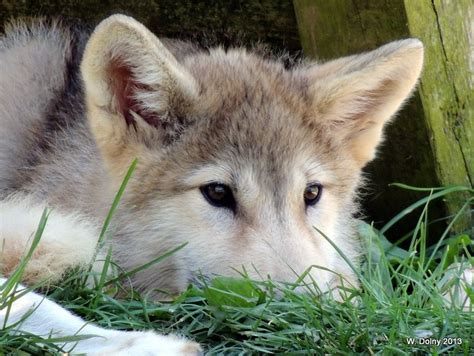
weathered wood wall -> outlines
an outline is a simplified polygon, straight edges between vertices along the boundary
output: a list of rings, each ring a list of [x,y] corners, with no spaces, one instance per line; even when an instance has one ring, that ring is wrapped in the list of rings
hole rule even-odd
[[[435,172],[443,184],[460,184],[472,187],[474,182],[474,2],[470,0],[445,1],[437,0],[404,0],[410,33],[423,41],[426,47],[425,66],[420,85],[420,92],[423,105],[425,122],[430,131],[430,140],[435,166]],[[459,196],[447,200],[448,209],[454,213],[467,197]],[[459,225],[467,227],[474,225],[474,218],[468,209]]]

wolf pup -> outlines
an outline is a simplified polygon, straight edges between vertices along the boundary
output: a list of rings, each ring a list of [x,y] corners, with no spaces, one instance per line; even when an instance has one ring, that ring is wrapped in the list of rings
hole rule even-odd
[[[52,208],[42,239],[25,271],[24,282],[32,283],[45,278],[59,278],[67,268],[89,263],[95,254],[99,227],[131,162],[138,157],[138,164],[112,222],[109,239],[116,262],[126,270],[147,262],[184,242],[188,244],[168,259],[134,275],[132,284],[140,290],[162,289],[174,293],[184,290],[197,271],[205,275],[231,274],[243,266],[252,277],[268,276],[281,281],[292,281],[312,265],[310,276],[324,292],[345,285],[357,285],[355,274],[324,236],[328,237],[356,266],[359,250],[354,227],[356,190],[361,181],[361,169],[374,157],[385,126],[414,89],[422,68],[423,46],[416,38],[394,42],[371,52],[322,63],[303,62],[288,70],[280,60],[265,58],[245,49],[202,49],[185,42],[158,39],[142,25],[130,17],[115,15],[101,22],[90,36],[56,23],[12,24],[0,41],[0,205],[1,273],[7,277],[16,267],[29,244],[45,207]],[[199,345],[183,339],[146,332],[126,332],[101,329],[85,322],[37,294],[29,293],[14,302],[7,324],[17,321],[34,305],[38,308],[21,326],[21,330],[44,335],[93,334],[100,336],[79,342],[73,351],[97,353],[199,353]]]

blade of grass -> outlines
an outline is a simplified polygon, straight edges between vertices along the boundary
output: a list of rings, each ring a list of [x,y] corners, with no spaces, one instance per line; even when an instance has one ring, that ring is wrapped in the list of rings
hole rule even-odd
[[[98,240],[96,247],[96,250],[92,259],[89,264],[86,276],[91,273],[94,264],[101,249],[105,243],[105,236],[111,222],[113,216],[124,193],[130,179],[137,166],[138,160],[139,159],[135,158],[128,169],[115,196],[112,204],[108,212],[103,224]],[[87,278],[85,277],[81,283],[83,287],[87,284]]]
[[[39,243],[42,236],[48,219],[49,213],[47,209],[45,209],[42,214],[41,218],[35,233],[30,247],[26,255],[22,259],[19,265],[15,269],[15,270],[7,280],[4,285],[0,287],[2,291],[2,296],[5,298],[20,281],[26,267]]]
[[[127,185],[132,175],[136,168],[139,159],[134,159],[131,164],[121,184],[119,189],[116,194],[113,201],[105,220],[100,233],[98,243],[98,248],[99,250],[102,246],[105,235],[108,229],[113,216],[116,210],[123,195]]]
[[[111,279],[104,283],[104,286],[107,286],[116,282],[122,279],[130,277],[139,272],[167,258],[178,251],[185,247],[188,243],[186,242],[174,248],[155,258],[148,262],[138,266],[129,271],[119,274],[120,275],[116,277],[112,279]]]
[[[404,209],[388,222],[380,231],[383,234],[388,230],[395,224],[404,217],[410,213],[417,208],[425,204],[429,200],[436,199],[452,193],[458,192],[473,191],[472,189],[467,187],[461,186],[453,186],[455,187],[450,187],[442,190],[438,192],[434,193],[429,196],[419,200],[408,207]]]

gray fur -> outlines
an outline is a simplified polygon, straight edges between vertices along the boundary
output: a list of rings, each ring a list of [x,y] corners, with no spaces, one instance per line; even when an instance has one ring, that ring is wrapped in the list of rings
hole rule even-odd
[[[24,181],[18,171],[32,168],[28,165],[29,158],[43,133],[42,129],[50,106],[63,86],[65,79],[64,64],[69,51],[69,42],[66,34],[56,26],[47,29],[40,23],[36,23],[29,28],[21,24],[17,24],[13,29],[7,30],[7,34],[0,40],[0,116],[1,120],[0,141],[0,196],[12,189],[18,189],[22,184],[17,180]]]

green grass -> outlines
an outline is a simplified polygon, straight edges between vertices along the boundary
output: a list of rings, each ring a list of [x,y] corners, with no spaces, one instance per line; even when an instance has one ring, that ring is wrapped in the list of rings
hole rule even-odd
[[[172,301],[154,302],[133,290],[127,283],[127,277],[137,270],[121,273],[120,278],[107,279],[105,272],[95,277],[95,286],[88,286],[85,282],[91,271],[73,271],[57,286],[48,289],[50,298],[83,317],[105,327],[119,329],[152,329],[164,333],[179,333],[200,342],[209,354],[285,353],[346,355],[352,353],[375,354],[456,354],[472,355],[474,351],[474,309],[466,310],[449,302],[441,295],[463,288],[474,303],[474,290],[459,282],[460,269],[448,269],[454,263],[462,261],[467,266],[474,266],[472,232],[453,234],[451,227],[466,210],[471,211],[474,198],[474,190],[462,186],[427,190],[426,197],[400,213],[379,231],[360,221],[359,232],[366,254],[360,271],[361,289],[345,288],[347,299],[343,302],[336,301],[329,295],[319,296],[315,286],[306,286],[307,293],[295,293],[296,283],[278,284],[270,280],[261,282],[252,281],[243,274],[241,278],[217,277],[192,286]],[[449,217],[447,229],[432,247],[426,243],[430,225],[426,215],[431,200],[466,191],[470,197],[462,209],[454,216]],[[21,349],[24,354],[54,353],[59,351],[50,340],[31,335],[9,335],[5,330],[0,336],[0,353],[7,354]],[[417,207],[420,211],[418,223],[410,234],[400,238],[400,242],[410,239],[410,247],[405,249],[389,242],[382,234]],[[21,264],[6,284],[0,287],[0,308],[7,308],[12,301],[7,295],[20,279],[24,264]],[[439,345],[408,344],[408,338],[430,337],[447,343]],[[37,244],[47,221],[46,212],[39,225],[33,244]],[[104,266],[104,272],[114,264],[108,254]],[[149,263],[159,263],[175,251],[171,251]],[[25,259],[26,264],[32,249]]]

